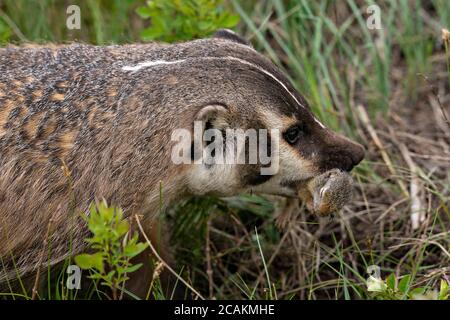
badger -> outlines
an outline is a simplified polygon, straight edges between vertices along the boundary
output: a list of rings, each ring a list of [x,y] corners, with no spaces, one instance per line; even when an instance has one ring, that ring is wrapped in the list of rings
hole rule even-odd
[[[82,44],[7,47],[0,50],[0,283],[33,273],[40,268],[60,263],[69,255],[85,251],[89,234],[85,221],[79,218],[79,212],[86,212],[94,199],[103,199],[122,208],[128,220],[135,215],[142,217],[142,225],[152,242],[159,242],[156,233],[159,213],[171,204],[193,195],[209,195],[228,196],[251,192],[291,197],[305,194],[299,191],[306,182],[331,170],[348,172],[364,158],[364,147],[329,129],[314,116],[307,102],[273,63],[255,50],[245,39],[228,30],[220,30],[213,37],[174,44],[155,43],[101,46]],[[271,174],[264,174],[262,169],[268,166],[258,161],[251,163],[223,163],[202,161],[205,154],[194,150],[194,144],[187,144],[189,161],[173,162],[173,148],[179,141],[173,139],[173,132],[181,129],[192,133],[196,122],[203,124],[199,130],[253,129],[267,131],[271,141],[276,141],[277,169]],[[144,268],[129,280],[129,289],[139,296],[145,296],[152,268]],[[170,253],[160,242],[161,255],[170,261]],[[51,242],[51,256],[41,259]],[[140,257],[145,261],[148,251]],[[161,188],[164,195],[161,202]]]

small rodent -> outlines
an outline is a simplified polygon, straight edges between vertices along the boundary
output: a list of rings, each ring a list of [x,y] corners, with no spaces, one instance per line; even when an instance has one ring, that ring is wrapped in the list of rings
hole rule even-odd
[[[351,200],[352,194],[353,181],[350,175],[346,172],[336,169],[332,169],[308,181],[306,188],[303,192],[303,196],[307,193],[306,197],[307,201],[306,202],[309,209],[319,216],[327,216],[340,210]]]

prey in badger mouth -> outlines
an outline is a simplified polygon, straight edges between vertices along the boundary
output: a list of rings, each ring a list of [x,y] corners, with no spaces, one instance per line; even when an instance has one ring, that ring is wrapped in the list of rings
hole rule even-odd
[[[352,200],[353,179],[349,173],[338,169],[331,169],[319,175],[298,181],[282,182],[280,188],[279,195],[290,198],[299,198],[305,203],[309,211],[321,217],[333,215],[339,211]]]

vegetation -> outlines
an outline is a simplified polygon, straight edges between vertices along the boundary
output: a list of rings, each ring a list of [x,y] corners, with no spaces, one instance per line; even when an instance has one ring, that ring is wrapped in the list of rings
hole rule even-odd
[[[221,199],[196,197],[171,208],[162,219],[173,226],[172,240],[177,249],[177,272],[205,297],[225,299],[448,299],[450,264],[450,130],[448,123],[450,100],[449,37],[442,29],[450,27],[450,3],[446,0],[422,1],[418,0],[378,1],[382,29],[369,29],[366,22],[369,15],[365,9],[376,2],[370,0],[320,1],[295,0],[232,1],[120,1],[94,0],[78,1],[82,15],[82,30],[68,30],[65,26],[65,2],[52,0],[2,0],[0,4],[0,42],[61,42],[82,41],[101,44],[156,40],[174,41],[206,36],[219,27],[232,27],[251,41],[257,50],[265,54],[284,70],[296,88],[306,97],[317,116],[330,127],[364,144],[367,149],[366,159],[353,173],[357,183],[354,201],[332,220],[316,218],[296,201],[250,195]],[[109,279],[90,257],[91,261],[84,266],[112,287],[119,288],[124,278]],[[372,265],[380,268],[380,278],[370,278],[368,271]],[[96,246],[104,264],[109,258],[102,245]],[[163,298],[156,285],[154,297]],[[197,12],[206,4],[208,10]]]
[[[108,206],[105,200],[96,205],[92,204],[90,210],[89,216],[82,215],[94,237],[85,240],[89,243],[90,248],[94,250],[92,254],[85,253],[75,256],[75,263],[82,268],[91,272],[90,278],[96,280],[100,280],[100,284],[111,289],[113,299],[117,300],[119,297],[119,292],[123,291],[123,287],[125,283],[129,278],[127,275],[138,270],[142,265],[142,263],[133,265],[130,260],[142,252],[148,246],[144,243],[138,242],[138,235],[137,231],[132,237],[129,235],[130,229],[129,221],[123,219],[123,213],[121,209]]]
[[[235,27],[239,20],[239,16],[232,14],[223,7],[223,0],[194,0],[156,1],[147,1],[146,5],[138,8],[137,12],[141,18],[146,19],[150,18],[151,25],[140,33],[143,40],[160,40],[170,42],[181,40],[189,40],[208,36],[220,28],[231,28]]]
[[[369,279],[368,284],[368,291],[373,292],[373,296],[375,299],[386,300],[402,300],[406,299],[421,300],[449,300],[449,290],[447,281],[441,280],[439,293],[437,290],[431,290],[424,287],[417,287],[412,290],[410,281],[412,276],[406,274],[399,282],[394,273],[391,273],[385,281],[374,278]]]

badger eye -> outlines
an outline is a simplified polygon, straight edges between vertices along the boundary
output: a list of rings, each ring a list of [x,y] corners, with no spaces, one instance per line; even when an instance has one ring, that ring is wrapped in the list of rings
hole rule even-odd
[[[303,131],[301,126],[299,125],[295,125],[287,130],[284,134],[284,137],[287,142],[292,145],[296,143],[300,137]]]

